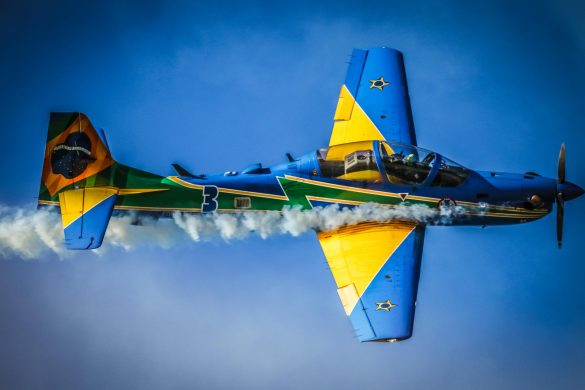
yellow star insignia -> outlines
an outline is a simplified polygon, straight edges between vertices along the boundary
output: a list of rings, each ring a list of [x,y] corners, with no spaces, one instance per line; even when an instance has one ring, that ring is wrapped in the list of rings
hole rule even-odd
[[[383,90],[384,87],[390,84],[390,82],[386,82],[383,77],[381,77],[378,79],[370,80],[371,84],[369,89],[376,88],[380,90]]]
[[[375,309],[376,311],[380,310],[389,311],[393,308],[399,305],[395,304],[394,304],[388,299],[387,301],[383,302],[376,302],[377,308]]]

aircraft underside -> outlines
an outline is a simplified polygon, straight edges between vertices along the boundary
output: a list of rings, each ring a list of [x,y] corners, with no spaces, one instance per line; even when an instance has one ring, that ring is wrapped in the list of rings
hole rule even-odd
[[[297,158],[287,154],[287,162],[269,167],[255,164],[240,171],[231,171],[218,175],[194,175],[175,163],[178,176],[161,176],[118,163],[112,156],[103,132],[98,132],[86,116],[79,112],[51,113],[38,204],[58,206],[62,217],[66,247],[70,249],[95,249],[101,245],[111,216],[116,213],[145,213],[158,216],[170,216],[174,213],[235,213],[282,212],[289,209],[308,210],[327,207],[358,208],[363,205],[375,205],[383,216],[387,210],[400,211],[385,219],[372,214],[367,219],[329,229],[318,229],[317,235],[335,281],[343,309],[351,321],[359,341],[394,341],[407,339],[412,335],[425,232],[427,225],[493,225],[528,222],[547,216],[555,203],[557,210],[557,241],[561,245],[564,202],[583,195],[583,189],[565,180],[565,149],[560,150],[557,179],[543,177],[533,172],[513,174],[469,169],[437,153],[418,147],[411,108],[402,53],[387,47],[353,51],[335,112],[329,145]]]

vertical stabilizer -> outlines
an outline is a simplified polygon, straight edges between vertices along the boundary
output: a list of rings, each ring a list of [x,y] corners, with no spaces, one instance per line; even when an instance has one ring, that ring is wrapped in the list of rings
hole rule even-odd
[[[113,184],[112,167],[115,163],[104,141],[84,114],[76,112],[74,113],[51,113],[45,152],[39,198],[39,205],[59,204],[61,212],[67,249],[94,249],[101,245],[119,190]]]

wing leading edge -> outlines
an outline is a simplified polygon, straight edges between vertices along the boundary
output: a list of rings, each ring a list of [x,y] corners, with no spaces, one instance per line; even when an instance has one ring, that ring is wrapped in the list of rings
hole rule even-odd
[[[392,341],[403,340],[411,337],[412,333],[424,237],[424,226],[409,222],[393,222],[391,223],[364,223],[352,226],[346,226],[337,230],[318,233],[318,237],[337,285],[339,295],[345,310],[351,321],[360,341]]]
[[[416,145],[416,139],[402,53],[396,50],[388,48],[376,48],[367,50],[354,49],[351,58],[348,68],[345,82],[341,89],[334,119],[335,121],[329,145],[333,145],[366,140],[384,140]]]

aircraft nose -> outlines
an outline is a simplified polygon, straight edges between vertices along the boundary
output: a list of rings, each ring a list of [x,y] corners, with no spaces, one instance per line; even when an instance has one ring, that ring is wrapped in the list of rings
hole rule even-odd
[[[571,200],[576,198],[584,194],[585,190],[577,185],[570,182],[566,182],[557,184],[557,192],[562,193],[564,200]]]

